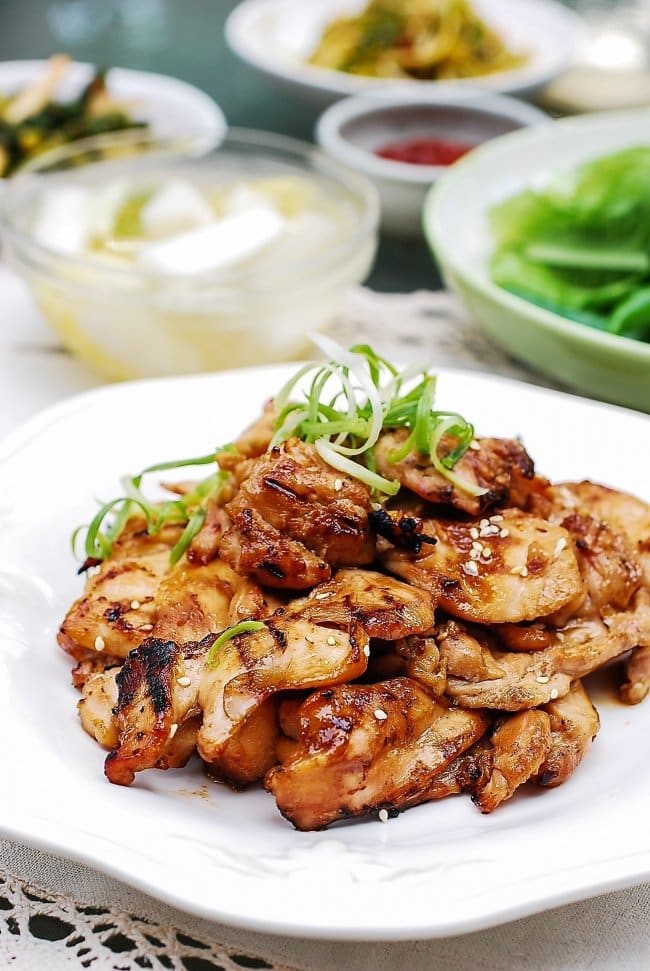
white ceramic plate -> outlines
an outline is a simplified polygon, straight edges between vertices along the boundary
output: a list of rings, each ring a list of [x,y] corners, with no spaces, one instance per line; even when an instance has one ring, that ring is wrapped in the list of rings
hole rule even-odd
[[[226,37],[233,50],[244,60],[275,81],[312,101],[326,103],[346,95],[367,93],[388,83],[382,79],[366,78],[309,65],[307,61],[327,24],[338,17],[357,13],[367,5],[366,0],[243,0],[230,15],[226,25]],[[494,26],[512,48],[529,54],[528,62],[519,68],[467,80],[494,92],[517,93],[532,92],[562,72],[573,61],[582,33],[582,23],[575,13],[553,0],[473,0],[473,6],[490,25]],[[390,82],[391,91],[439,89],[447,85],[456,86],[465,82],[433,82],[404,80]]]
[[[408,939],[441,936],[473,930],[641,880],[650,875],[650,783],[645,739],[650,731],[650,704],[631,710],[616,703],[613,692],[595,690],[603,727],[586,761],[567,784],[553,791],[527,790],[486,818],[463,797],[415,808],[384,825],[374,818],[338,825],[322,833],[297,833],[280,817],[271,796],[260,791],[237,793],[206,781],[195,765],[178,771],[141,773],[132,788],[113,787],[102,777],[103,752],[80,730],[75,711],[76,694],[69,684],[69,661],[54,643],[58,623],[82,585],[68,546],[71,530],[95,511],[93,496],[114,496],[119,475],[162,458],[196,454],[232,438],[295,368],[281,367],[127,384],[88,393],[42,413],[0,446],[0,777],[4,780],[0,811],[0,833],[107,871],[170,903],[219,921],[277,933],[343,939]],[[523,436],[540,469],[556,478],[592,477],[647,496],[650,467],[646,449],[650,418],[500,379],[449,371],[440,376],[439,402],[481,420],[479,432]]]
[[[154,134],[166,137],[181,134],[194,134],[202,136],[216,144],[222,139],[226,129],[226,121],[220,108],[210,96],[192,85],[173,77],[121,68],[110,68],[106,84],[115,98],[128,104],[135,119],[148,122]],[[46,63],[42,60],[0,61],[0,93],[7,94],[16,92],[43,75]],[[70,66],[56,93],[60,100],[66,101],[76,97],[92,76],[94,69],[92,65],[74,61]]]

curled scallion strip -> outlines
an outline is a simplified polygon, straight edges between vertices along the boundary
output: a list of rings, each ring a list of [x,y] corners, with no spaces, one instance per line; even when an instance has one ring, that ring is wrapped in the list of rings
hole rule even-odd
[[[179,561],[202,526],[206,516],[206,503],[208,499],[217,498],[229,474],[219,470],[197,483],[191,491],[176,499],[157,503],[150,501],[142,491],[142,482],[146,474],[180,468],[214,464],[215,456],[213,452],[208,455],[187,459],[168,461],[149,466],[136,475],[123,477],[121,481],[124,492],[122,496],[103,504],[88,525],[79,527],[73,532],[72,543],[74,552],[80,535],[85,529],[84,551],[88,561],[101,561],[110,556],[115,542],[132,516],[138,512],[144,517],[148,534],[155,535],[166,525],[176,524],[185,527],[170,552],[170,562],[173,566]]]
[[[408,433],[403,443],[389,457],[390,463],[402,462],[412,451],[429,458],[435,470],[461,490],[478,497],[486,491],[455,473],[454,468],[472,444],[475,428],[458,413],[435,410],[436,377],[411,367],[401,372],[365,343],[344,349],[328,338],[320,336],[314,340],[331,360],[304,365],[284,386],[274,400],[278,418],[270,448],[294,436],[312,445],[329,466],[363,482],[374,492],[393,497],[400,489],[399,482],[378,473],[374,450],[382,430],[405,429]],[[184,527],[169,556],[172,566],[180,560],[205,521],[207,500],[217,499],[228,474],[219,470],[196,484],[191,492],[173,500],[153,504],[142,491],[143,478],[148,474],[184,467],[208,465],[215,462],[215,451],[203,456],[158,463],[122,480],[124,495],[103,505],[86,529],[85,550],[88,563],[106,560],[129,518],[138,510],[144,517],[149,535],[158,533],[165,525],[174,524]],[[292,395],[307,376],[311,378],[301,401],[292,400]],[[452,439],[452,448],[442,454],[443,438]],[[82,529],[73,534],[73,549]]]
[[[205,520],[206,515],[206,511],[203,507],[199,507],[189,520],[176,544],[172,548],[170,552],[170,561],[171,565],[175,565],[185,553],[193,539],[199,531]]]
[[[430,457],[431,463],[440,474],[467,493],[478,496],[486,492],[452,471],[474,440],[474,427],[459,414],[435,410],[436,377],[413,367],[401,372],[368,345],[360,344],[345,350],[327,337],[317,336],[314,342],[332,359],[303,366],[284,386],[275,399],[278,416],[272,445],[277,445],[291,437],[296,437],[314,446],[323,460],[336,469],[367,484],[375,492],[392,497],[399,489],[399,483],[376,472],[373,450],[383,430],[406,429],[408,434],[404,442],[388,458],[394,464],[402,461],[413,452]],[[292,395],[306,376],[312,376],[301,401],[292,400]],[[444,455],[440,452],[444,435],[455,439],[453,449]]]
[[[218,653],[221,648],[232,639],[241,634],[257,632],[266,629],[266,625],[262,622],[249,620],[251,621],[242,621],[224,630],[216,639],[209,650],[206,659],[205,666],[209,667],[213,666],[217,658]]]

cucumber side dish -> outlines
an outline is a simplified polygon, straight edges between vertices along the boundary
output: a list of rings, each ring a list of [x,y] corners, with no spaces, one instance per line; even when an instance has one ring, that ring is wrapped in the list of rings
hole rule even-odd
[[[606,332],[648,342],[650,338],[650,145],[629,148],[587,163],[572,171],[559,174],[542,192],[528,189],[493,207],[490,213],[491,228],[496,246],[491,261],[491,274],[494,282],[513,293],[569,319]]]

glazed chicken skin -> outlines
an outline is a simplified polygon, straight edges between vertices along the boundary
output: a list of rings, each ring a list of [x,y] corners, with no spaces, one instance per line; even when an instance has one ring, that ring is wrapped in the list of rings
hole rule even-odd
[[[368,564],[374,559],[375,549],[368,518],[371,506],[369,488],[359,481],[338,473],[321,459],[314,447],[295,440],[289,440],[250,464],[235,497],[225,508],[233,524],[220,543],[220,556],[239,573],[253,577],[258,583],[275,588],[306,589],[330,578],[332,568]]]
[[[539,509],[541,515],[553,522],[559,522],[574,513],[590,516],[625,535],[642,568],[644,585],[650,588],[650,505],[635,497],[614,489],[585,480],[581,482],[549,485],[530,500],[533,508]]]
[[[457,622],[441,626],[437,634],[441,657],[446,661],[447,678],[445,692],[454,702],[464,707],[514,711],[541,706],[567,694],[573,681],[584,677],[608,662],[640,645],[650,643],[650,602],[645,591],[640,591],[631,610],[609,613],[606,622],[595,620],[573,622],[561,630],[552,633],[550,646],[542,650],[529,652],[500,651],[493,632],[476,627],[468,627]]]
[[[113,750],[105,766],[109,780],[130,785],[135,772],[158,765],[177,764],[183,739],[187,742],[184,762],[194,749],[197,726],[193,720],[198,713],[196,699],[203,663],[201,659],[214,638],[210,633],[221,629],[228,623],[230,605],[243,581],[225,564],[216,560],[203,568],[183,561],[169,572],[159,584],[154,600],[156,621],[151,636],[129,655],[122,667],[91,678],[85,687],[79,708],[83,726],[100,744]]]
[[[337,820],[358,816],[380,809],[401,809],[426,801],[430,782],[460,753],[471,746],[485,731],[490,721],[484,714],[441,705],[413,681],[402,678],[373,685],[344,685],[312,694],[301,706],[299,740],[290,757],[267,774],[264,786],[273,793],[281,813],[300,830],[320,829]]]
[[[542,763],[534,780],[541,786],[551,788],[560,785],[570,777],[586,755],[599,730],[600,720],[598,713],[581,681],[579,680],[573,683],[569,692],[565,697],[551,702],[543,708],[550,720],[551,736],[551,747]]]
[[[154,536],[147,534],[145,519],[133,518],[115,543],[111,556],[100,565],[97,571],[88,577],[84,594],[72,605],[61,626],[58,636],[60,646],[78,660],[83,660],[88,650],[103,651],[115,657],[124,658],[150,635],[155,617],[154,597],[160,581],[170,567],[169,558],[171,549],[180,537],[182,526],[172,525],[166,526]]]
[[[516,789],[531,778],[539,769],[551,749],[552,739],[549,715],[540,710],[519,712],[500,721],[491,736],[490,743],[492,750],[492,770],[486,783],[472,795],[472,800],[482,813],[490,813],[513,795]]]
[[[506,509],[500,514],[478,521],[428,520],[424,531],[437,539],[436,545],[424,547],[420,555],[394,549],[387,550],[381,558],[385,568],[416,586],[430,591],[442,608],[450,614],[472,621],[489,624],[516,623],[546,616],[584,597],[584,584],[569,535],[565,529],[515,509]]]
[[[433,601],[427,592],[420,590],[393,578],[370,570],[344,569],[338,571],[332,580],[315,588],[307,598],[295,602],[288,613],[296,613],[316,623],[323,622],[347,625],[355,622],[371,637],[391,641],[413,634],[422,634],[432,629],[434,620]]]
[[[391,458],[409,437],[406,428],[381,434],[375,450],[377,466],[380,473],[390,479],[396,480],[429,503],[437,505],[448,505],[474,516],[496,506],[520,503],[526,494],[528,481],[534,479],[534,464],[521,443],[512,439],[478,438],[455,466],[455,474],[483,492],[476,496],[452,483],[432,466],[429,457],[413,452],[400,462],[394,462]],[[458,442],[448,437],[441,441],[441,454],[445,455],[452,451]]]

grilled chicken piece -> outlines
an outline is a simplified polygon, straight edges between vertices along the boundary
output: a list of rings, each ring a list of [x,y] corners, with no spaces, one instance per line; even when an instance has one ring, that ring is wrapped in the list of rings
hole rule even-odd
[[[329,578],[331,567],[370,564],[375,552],[368,519],[370,508],[370,491],[362,482],[339,474],[321,459],[313,446],[291,439],[253,462],[235,497],[226,507],[233,525],[222,538],[220,554],[237,572],[251,575],[263,585],[293,589],[305,589]]]
[[[436,640],[432,637],[410,636],[396,642],[395,649],[404,662],[404,673],[409,677],[423,686],[436,697],[445,693],[447,675],[447,662],[441,656]]]
[[[498,709],[505,711],[514,711],[546,705],[551,701],[564,696],[569,692],[571,682],[592,672],[604,664],[639,645],[650,645],[650,599],[644,590],[635,595],[631,610],[609,613],[604,620],[571,621],[564,629],[555,632],[550,646],[541,651],[526,653],[494,650],[494,634],[475,628],[466,628],[466,636],[478,642],[472,649],[477,656],[488,650],[502,674],[475,680],[450,673],[460,671],[458,663],[466,664],[467,646],[455,657],[451,649],[455,641],[442,641],[440,648],[447,644],[448,672],[446,694],[462,707]]]
[[[225,564],[217,559],[204,567],[182,561],[163,578],[156,592],[155,601],[157,620],[151,637],[128,656],[116,679],[119,693],[113,714],[117,738],[106,764],[106,771],[110,781],[129,785],[135,772],[156,766],[163,768],[184,764],[194,747],[198,725],[196,721],[198,686],[203,670],[204,656],[214,640],[214,633],[227,625],[231,600],[242,580]]]
[[[329,623],[347,626],[354,622],[371,637],[389,641],[430,631],[433,625],[434,613],[432,598],[427,592],[419,590],[391,577],[369,570],[344,569],[338,571],[332,580],[315,588],[307,598],[293,602],[290,609],[290,615],[299,615],[315,623]]]
[[[245,785],[260,778],[259,765],[253,774],[237,757],[238,736],[258,709],[280,692],[290,690],[298,691],[353,680],[366,670],[368,638],[362,630],[353,624],[348,632],[313,624],[305,620],[279,616],[268,620],[263,630],[240,634],[234,637],[223,646],[214,665],[203,673],[198,701],[204,713],[204,720],[198,736],[199,753],[216,777],[237,785]],[[277,727],[266,749],[270,753],[277,740]]]
[[[475,441],[476,447],[470,447],[454,468],[455,474],[472,485],[485,490],[483,494],[474,496],[456,486],[438,472],[431,464],[427,456],[412,452],[402,461],[395,463],[389,459],[404,443],[409,434],[407,428],[382,433],[375,449],[375,453],[378,471],[387,478],[397,481],[430,503],[448,505],[474,516],[496,505],[505,505],[512,499],[519,499],[525,482],[534,478],[534,464],[521,443],[511,439],[480,438]],[[441,443],[440,454],[444,456],[453,451],[457,444],[455,439],[446,436]]]
[[[629,541],[625,535],[607,524],[580,513],[573,513],[561,520],[561,525],[570,534],[585,587],[584,594],[547,618],[546,622],[527,625],[500,625],[498,635],[510,650],[534,651],[549,646],[553,635],[549,627],[564,627],[574,616],[583,620],[599,617],[613,608],[623,610],[627,608],[642,579],[640,564]]]
[[[187,550],[186,557],[188,561],[195,564],[204,565],[210,562],[218,555],[219,545],[222,536],[230,525],[229,517],[223,508],[214,500],[209,500],[206,504],[206,514],[205,519],[199,531],[193,538]]]
[[[94,651],[87,651],[82,657],[78,659],[76,666],[73,668],[71,678],[73,686],[79,690],[82,690],[88,681],[94,676],[98,674],[102,674],[108,669],[121,665],[123,659],[102,652]]]
[[[555,787],[565,782],[578,766],[586,754],[598,732],[600,723],[598,714],[581,682],[576,680],[566,696],[545,706],[544,711],[549,715],[552,738],[551,748],[541,765],[534,781],[544,787]]]
[[[491,774],[486,784],[473,795],[472,799],[482,813],[490,813],[513,795],[517,788],[531,778],[537,772],[547,756],[552,746],[551,724],[548,713],[538,710],[522,712],[502,720],[497,726],[490,739],[493,749]]]
[[[633,595],[640,587],[642,580],[642,572],[640,563],[631,544],[625,534],[603,522],[581,513],[573,513],[563,519],[561,524],[569,533],[573,541],[581,573],[585,583],[585,596],[582,603],[570,605],[553,618],[555,625],[562,626],[574,614],[583,618],[600,615],[603,610],[614,608],[622,610],[627,608]]]
[[[202,567],[182,560],[161,581],[154,598],[157,619],[151,637],[181,643],[200,641],[207,635],[221,630],[228,626],[231,601],[242,585],[242,580],[227,564],[217,559]]]
[[[154,767],[165,768],[182,764],[193,751],[198,727],[198,692],[207,652],[215,638],[215,633],[227,626],[231,601],[242,581],[223,561],[215,560],[204,567],[182,561],[162,580],[156,592],[157,621],[150,639],[129,655],[117,677],[119,696],[114,712],[118,740],[106,762],[106,772],[111,782],[129,785],[133,780],[135,772]]]
[[[444,771],[434,777],[427,791],[427,801],[431,801],[441,799],[451,795],[466,793],[473,796],[487,784],[492,773],[494,749],[487,737],[483,737],[468,750],[454,759]]]
[[[495,659],[494,653],[498,647],[498,642],[491,640],[489,632],[479,629],[472,628],[454,621],[449,621],[439,626],[435,633],[441,660],[445,665],[448,676],[471,682],[481,682],[502,678],[505,674],[504,670]]]
[[[105,760],[105,772],[110,782],[127,786],[133,782],[136,772],[153,767],[165,768],[178,764],[175,758],[171,764],[168,754],[169,745],[179,728],[187,720],[193,719],[199,712],[197,704],[198,692],[207,653],[215,639],[211,633],[202,641],[182,645],[152,637],[131,653],[116,677],[118,699],[114,711],[118,741]]]
[[[78,703],[77,708],[82,726],[86,732],[94,738],[103,748],[112,749],[117,745],[119,740],[119,733],[113,710],[118,700],[118,690],[116,679],[119,668],[114,668],[105,672],[98,673],[89,678],[83,686],[82,697]]]
[[[505,509],[502,514],[473,523],[436,520],[427,520],[426,531],[438,539],[435,546],[427,548],[418,556],[392,549],[383,554],[382,560],[387,569],[418,587],[429,590],[449,614],[477,622],[492,624],[515,623],[544,617],[583,597],[584,587],[569,535],[564,529],[515,509]]]
[[[644,586],[650,587],[650,504],[628,494],[588,481],[565,483],[550,486],[534,500],[534,504],[544,516],[554,522],[560,521],[573,513],[589,516],[608,525],[626,536],[642,568]]]
[[[148,536],[144,519],[132,519],[114,544],[110,558],[104,561],[96,572],[88,577],[84,594],[73,604],[62,624],[57,638],[60,646],[74,657],[81,660],[86,656],[86,651],[95,649],[123,659],[149,635],[155,620],[154,597],[161,579],[170,567],[169,558],[170,550],[180,536],[183,527],[176,525],[165,526],[156,536]]]
[[[259,513],[251,509],[245,509],[232,516],[232,526],[222,538],[219,551],[221,558],[230,564],[238,574],[251,577],[260,584],[267,587],[297,590],[309,588],[329,579],[331,570],[328,564],[309,550],[300,542],[282,535],[275,529],[267,524]]]
[[[620,686],[619,693],[622,702],[629,705],[636,705],[643,701],[650,691],[650,645],[635,648],[631,654],[626,664],[626,672],[627,680]]]
[[[267,773],[264,785],[275,797],[280,811],[300,830],[320,829],[339,819],[363,815],[381,808],[401,809],[426,801],[431,780],[461,752],[470,747],[486,730],[489,720],[481,713],[450,709],[437,703],[416,683],[405,677],[373,685],[344,685],[312,694],[303,704],[300,713],[300,746],[291,759]]]
[[[282,601],[267,590],[264,590],[250,579],[242,579],[238,576],[238,585],[229,607],[228,614],[228,626],[232,626],[244,620],[250,619],[261,620],[269,617],[282,606]]]

